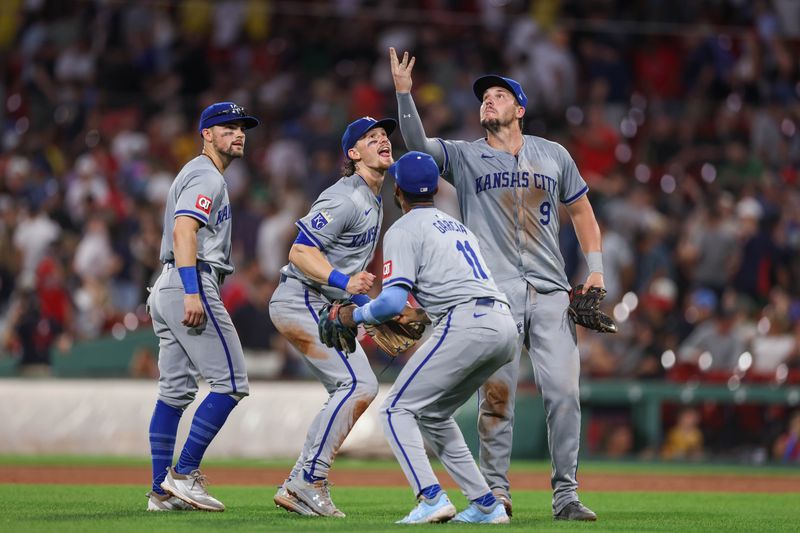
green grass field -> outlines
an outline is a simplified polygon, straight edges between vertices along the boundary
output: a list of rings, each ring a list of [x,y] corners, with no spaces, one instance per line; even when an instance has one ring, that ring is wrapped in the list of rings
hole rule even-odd
[[[403,517],[415,503],[406,487],[390,488],[335,486],[332,491],[334,502],[348,515],[346,519],[306,518],[277,509],[272,502],[275,486],[251,487],[212,485],[211,492],[229,507],[225,513],[186,512],[147,513],[144,486],[112,486],[81,485],[77,478],[74,485],[24,485],[0,484],[0,532],[125,532],[142,531],[193,532],[226,530],[245,531],[395,531],[403,526],[393,525],[394,521]],[[553,522],[550,513],[550,492],[515,490],[514,495],[514,515],[511,525],[497,527],[514,530],[620,532],[675,531],[688,532],[715,531],[798,531],[800,527],[800,493],[752,493],[612,492],[590,491],[581,493],[583,501],[597,512],[600,518],[597,523],[575,523]],[[783,466],[755,467],[721,465],[616,463],[592,462],[581,464],[581,471],[595,473],[624,473],[666,475],[711,474],[716,475],[799,477],[800,470]],[[0,456],[0,466],[53,465],[98,466],[146,466],[147,458],[47,457]],[[289,468],[290,461],[208,460],[207,466],[234,468]],[[367,461],[342,458],[337,463],[337,469],[398,469],[394,461]],[[514,470],[520,472],[547,472],[548,463],[515,461]],[[447,491],[459,510],[466,506],[465,499],[456,489]],[[477,527],[452,524],[422,526],[450,530]]]
[[[134,532],[145,531],[194,532],[226,530],[243,531],[395,531],[403,526],[394,525],[413,505],[408,489],[377,489],[333,488],[336,505],[348,514],[346,519],[304,518],[275,508],[271,501],[275,488],[214,487],[213,493],[227,503],[228,509],[223,513],[188,512],[154,513],[145,512],[146,501],[141,488],[128,486],[0,485],[0,530],[35,532]],[[604,492],[587,494],[583,501],[598,512],[600,519],[597,523],[575,523],[553,522],[549,513],[550,494],[545,491],[517,491],[515,495],[515,512],[511,526],[493,526],[516,530],[557,531],[686,531],[798,531],[800,513],[797,494],[760,494],[644,493]],[[423,526],[450,530],[477,527],[452,524]],[[465,499],[452,489],[449,494],[459,509],[464,507]]]

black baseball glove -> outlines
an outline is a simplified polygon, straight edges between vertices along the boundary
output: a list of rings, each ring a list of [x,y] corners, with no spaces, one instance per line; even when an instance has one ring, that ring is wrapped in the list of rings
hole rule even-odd
[[[320,309],[318,326],[320,341],[327,346],[346,353],[351,353],[355,351],[356,345],[357,328],[344,325],[342,321],[342,313],[351,315],[355,305],[351,304],[334,303],[332,304],[327,304]]]
[[[575,287],[570,293],[570,303],[568,308],[569,314],[575,323],[586,328],[606,333],[617,333],[617,327],[613,319],[600,310],[600,305],[606,294],[606,290],[598,287],[592,287],[584,292],[582,284]]]

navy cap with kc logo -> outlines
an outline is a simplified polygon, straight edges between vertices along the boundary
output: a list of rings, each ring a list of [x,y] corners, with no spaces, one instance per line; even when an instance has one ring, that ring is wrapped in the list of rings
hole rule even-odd
[[[256,118],[247,114],[246,110],[232,102],[218,102],[207,107],[201,114],[198,130],[201,134],[203,129],[211,128],[213,126],[226,123],[240,121],[244,123],[243,129],[249,129],[259,125],[260,121]]]
[[[381,127],[385,130],[388,136],[395,130],[397,123],[394,119],[388,118],[377,120],[371,117],[367,116],[358,119],[349,124],[342,138],[342,147],[345,157],[349,159],[348,151],[355,146],[356,142],[369,131],[376,128]]]

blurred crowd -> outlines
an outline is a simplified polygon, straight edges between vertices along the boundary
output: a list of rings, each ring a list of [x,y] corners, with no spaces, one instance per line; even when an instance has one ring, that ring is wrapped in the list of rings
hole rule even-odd
[[[214,101],[233,100],[261,119],[264,126],[248,132],[245,158],[225,172],[233,208],[235,274],[226,281],[223,295],[239,331],[255,377],[284,378],[304,375],[308,371],[271,325],[267,304],[296,233],[294,224],[317,195],[341,175],[340,135],[348,122],[359,116],[396,116],[396,104],[388,63],[388,46],[416,55],[414,95],[428,135],[471,140],[482,136],[472,81],[483,73],[504,73],[520,81],[530,98],[524,131],[565,144],[591,188],[590,196],[602,229],[608,310],[622,326],[618,336],[579,334],[585,376],[717,381],[735,389],[743,381],[800,382],[800,85],[800,3],[789,0],[569,1],[340,0],[334,1],[172,0],[108,1],[9,0],[0,15],[0,308],[3,351],[26,365],[46,365],[52,350],[65,350],[74,342],[109,334],[116,327],[150,327],[143,305],[147,288],[160,271],[159,254],[164,200],[175,173],[200,150],[196,126],[200,110]],[[562,247],[570,280],[585,280],[585,264],[568,218],[562,215]],[[453,190],[444,183],[437,200],[443,209],[458,213]],[[384,228],[400,215],[388,202]],[[395,158],[405,150],[400,134],[394,134]],[[388,360],[370,347],[377,366]]]

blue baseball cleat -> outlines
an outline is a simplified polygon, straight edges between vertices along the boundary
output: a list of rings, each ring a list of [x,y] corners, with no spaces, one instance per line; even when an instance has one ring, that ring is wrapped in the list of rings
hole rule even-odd
[[[418,505],[404,518],[394,523],[399,524],[411,524],[430,523],[445,522],[454,517],[456,513],[456,509],[450,501],[445,492],[441,491],[432,501],[421,496]]]
[[[510,520],[502,502],[498,501],[491,511],[485,511],[475,503],[470,504],[465,510],[459,513],[453,518],[452,522],[467,523],[509,524]]]

